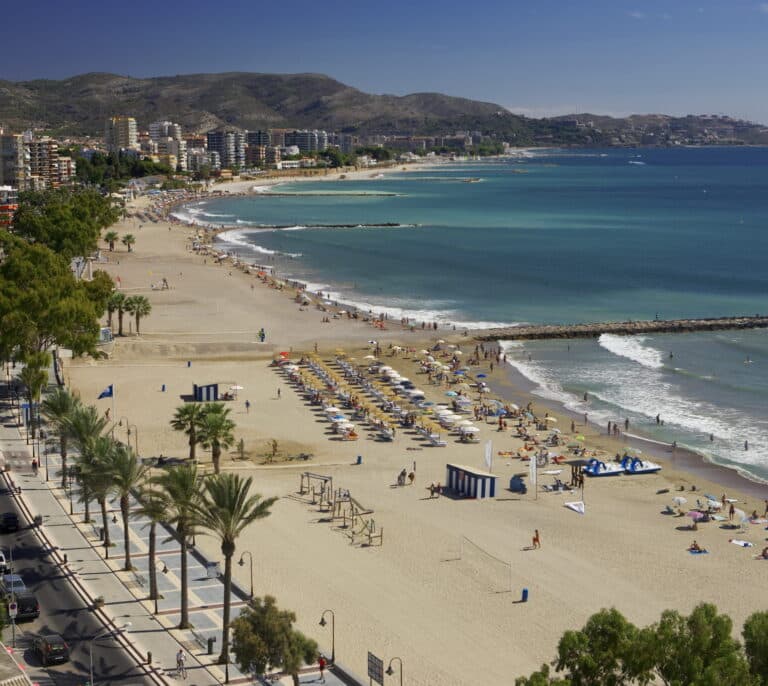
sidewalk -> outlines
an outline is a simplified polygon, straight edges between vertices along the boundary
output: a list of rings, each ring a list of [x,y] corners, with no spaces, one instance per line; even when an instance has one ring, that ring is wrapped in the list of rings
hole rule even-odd
[[[43,525],[36,531],[87,603],[93,607],[95,598],[103,597],[104,605],[96,611],[109,626],[121,627],[130,621],[131,627],[124,632],[125,646],[138,660],[145,661],[151,650],[151,673],[159,684],[169,685],[184,683],[173,678],[176,654],[181,646],[188,654],[188,683],[198,686],[212,686],[225,682],[224,666],[214,663],[219,654],[223,619],[223,578],[208,576],[208,561],[193,548],[188,552],[189,616],[193,629],[179,631],[181,590],[179,545],[170,539],[170,531],[161,525],[157,526],[158,613],[154,615],[154,602],[147,599],[149,592],[148,520],[131,518],[129,528],[133,571],[123,571],[124,549],[122,519],[117,501],[109,503],[109,524],[112,543],[106,561],[100,537],[101,517],[97,503],[91,503],[91,523],[83,523],[84,508],[77,500],[77,493],[69,494],[61,488],[61,461],[58,453],[47,453],[41,458],[37,477],[31,471],[32,452],[16,425],[18,418],[11,410],[8,399],[0,401],[0,467],[7,464],[11,471],[2,475],[23,490],[16,498],[31,520],[36,515],[42,516]],[[233,582],[231,617],[235,619],[248,599],[248,593]],[[242,674],[234,664],[229,664],[229,683],[256,683],[252,677]],[[362,682],[354,678],[340,679],[327,669],[324,682],[331,686]],[[311,667],[302,670],[300,683],[320,683],[318,669]],[[210,637],[214,639],[212,655],[206,654]],[[293,684],[289,676],[272,683]],[[46,485],[46,459],[49,480]],[[137,504],[132,498],[131,509]]]

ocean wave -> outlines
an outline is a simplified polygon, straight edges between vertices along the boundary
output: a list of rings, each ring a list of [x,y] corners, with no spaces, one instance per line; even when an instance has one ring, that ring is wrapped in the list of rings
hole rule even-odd
[[[603,348],[616,355],[627,358],[649,369],[659,369],[663,368],[663,354],[659,351],[653,348],[642,345],[646,338],[642,336],[622,336],[611,334],[603,334],[599,337],[598,342]]]
[[[241,248],[245,248],[252,252],[260,254],[278,256],[284,256],[292,258],[298,258],[302,257],[302,253],[298,253],[284,252],[267,248],[263,246],[255,244],[250,240],[248,240],[249,231],[243,230],[232,230],[221,233],[217,237],[217,243],[224,243]]]

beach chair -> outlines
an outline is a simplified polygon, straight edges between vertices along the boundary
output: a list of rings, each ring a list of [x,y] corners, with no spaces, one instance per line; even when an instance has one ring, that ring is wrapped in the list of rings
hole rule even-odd
[[[435,447],[447,447],[447,442],[439,438],[439,436],[433,434],[428,437],[430,444]]]

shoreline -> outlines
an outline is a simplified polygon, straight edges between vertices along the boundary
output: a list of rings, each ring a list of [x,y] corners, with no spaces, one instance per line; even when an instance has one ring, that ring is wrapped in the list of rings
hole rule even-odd
[[[668,463],[682,464],[691,475],[723,482],[724,486],[739,489],[756,497],[763,497],[768,482],[743,467],[722,464],[704,454],[685,447],[677,447],[673,452],[671,443],[664,443],[662,448],[653,438],[638,435],[629,441],[623,440],[624,444],[628,443],[634,447],[647,449],[649,455]],[[303,284],[307,293],[325,300],[328,307],[369,316],[411,318],[409,311],[395,311],[385,306],[376,306],[369,303],[362,304],[354,299],[341,297],[335,292],[301,278],[288,275],[287,279],[290,284]],[[368,179],[379,178],[385,173],[406,171],[397,164],[380,170],[369,169],[352,172],[340,172],[335,178],[328,175],[303,176],[281,179],[273,183],[253,188],[249,191],[236,193],[242,196],[259,195],[265,192],[269,193],[267,189],[282,183],[300,181],[335,181],[340,176]],[[441,325],[441,336],[462,332],[479,341],[490,341],[495,338],[494,323],[490,322],[481,327],[477,327],[478,322],[462,322],[444,319],[438,316],[433,320]],[[515,376],[519,385],[523,379],[528,389],[527,398],[554,410],[558,410],[573,420],[579,419],[579,413],[566,409],[563,403],[546,399],[533,392],[538,387],[510,364],[510,377]],[[222,226],[212,234],[214,245],[220,235],[242,230],[278,230],[285,227],[254,226],[244,225],[240,227]],[[408,171],[416,171],[432,167],[450,166],[453,162],[427,161],[408,165]],[[513,330],[518,326],[532,329],[561,327],[554,325],[525,326],[520,324],[511,324],[508,329]],[[268,261],[275,257],[286,257],[285,253],[262,256]],[[497,340],[500,344],[517,338]],[[240,259],[244,259],[239,251],[233,251]],[[339,228],[358,226],[339,224]],[[443,326],[449,330],[448,334],[443,331]],[[734,316],[734,320],[742,321]]]

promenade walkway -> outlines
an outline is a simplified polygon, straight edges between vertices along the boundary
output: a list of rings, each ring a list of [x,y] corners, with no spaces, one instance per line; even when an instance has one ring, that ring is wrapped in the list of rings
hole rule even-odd
[[[191,629],[179,631],[181,590],[180,573],[181,563],[178,542],[171,540],[171,532],[162,526],[157,526],[157,558],[159,598],[155,615],[153,602],[148,600],[149,588],[148,521],[137,518],[130,521],[129,530],[133,571],[123,571],[124,539],[118,502],[110,502],[109,521],[111,541],[107,560],[100,533],[101,519],[97,504],[91,506],[91,523],[84,522],[84,508],[77,500],[77,493],[61,488],[61,462],[58,453],[45,451],[36,477],[31,469],[32,451],[24,437],[18,414],[0,392],[0,468],[9,468],[2,475],[9,489],[20,486],[21,492],[13,497],[30,519],[42,516],[42,526],[36,530],[45,548],[60,565],[85,602],[93,607],[97,598],[103,600],[101,607],[94,608],[106,625],[115,628],[132,625],[117,636],[121,643],[138,661],[146,664],[148,673],[159,685],[168,686],[179,683],[210,686],[225,682],[225,667],[214,663],[220,652],[223,603],[223,583],[214,566],[193,548],[188,553],[189,601]],[[175,678],[175,658],[180,646],[188,653],[186,682]],[[232,602],[233,619],[247,602],[247,592],[233,585]],[[233,663],[228,666],[230,683],[254,683],[254,679],[241,673]],[[309,667],[301,676],[300,683],[319,683],[319,672]],[[341,680],[327,671],[324,682],[332,686],[358,682],[354,680]],[[212,654],[208,654],[208,639],[214,639]],[[290,677],[283,677],[278,683],[291,684]]]

